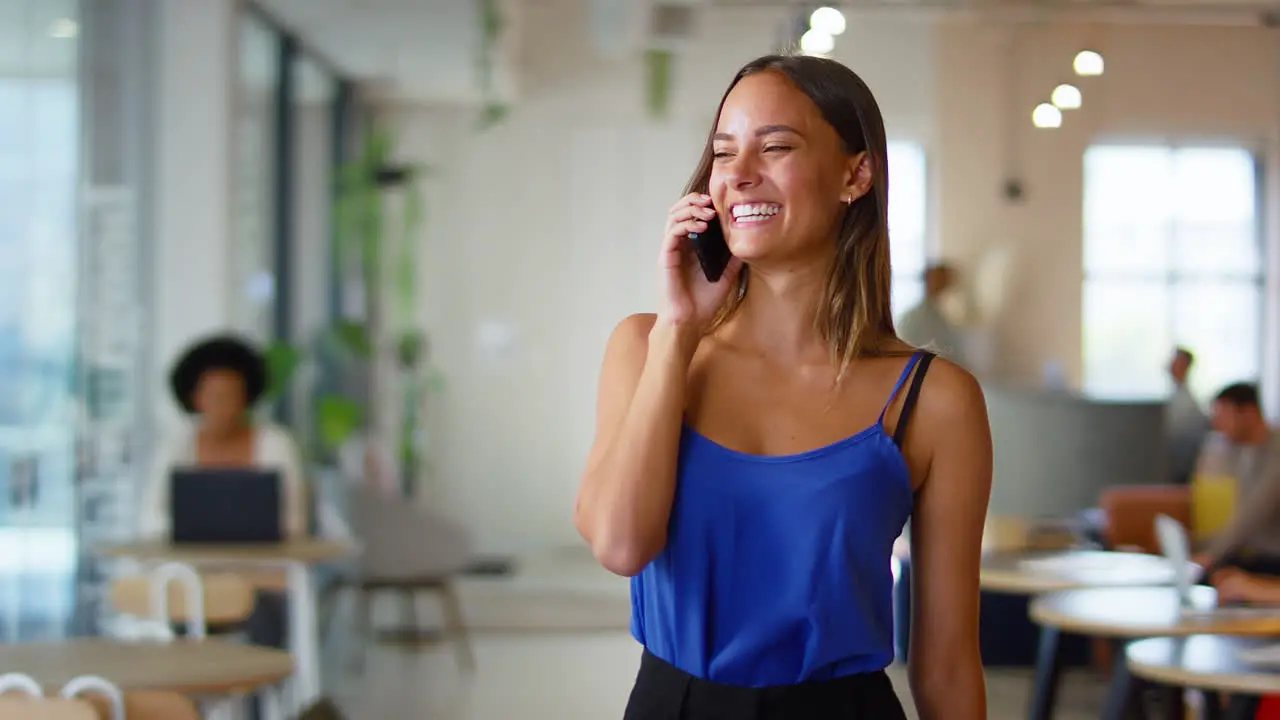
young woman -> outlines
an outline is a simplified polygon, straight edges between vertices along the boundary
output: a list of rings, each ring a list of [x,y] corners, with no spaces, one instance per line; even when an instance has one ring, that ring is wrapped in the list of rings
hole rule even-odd
[[[170,384],[176,403],[195,420],[191,428],[162,450],[156,463],[143,516],[143,532],[149,535],[163,535],[169,531],[168,499],[171,472],[178,467],[227,467],[258,468],[279,471],[282,488],[282,530],[287,537],[304,537],[307,532],[307,508],[303,465],[297,446],[289,432],[278,425],[255,421],[251,411],[266,389],[267,375],[265,360],[257,350],[241,339],[231,336],[216,336],[197,342],[183,353],[171,371]]]
[[[990,491],[992,466],[990,434],[982,391],[968,372],[898,341],[891,318],[885,130],[877,104],[862,79],[837,62],[811,57],[768,56],[745,65],[724,95],[711,137],[685,197],[670,210],[660,257],[662,291],[657,314],[631,316],[620,323],[608,343],[599,386],[597,432],[576,504],[575,524],[605,568],[632,578],[633,634],[646,648],[625,718],[879,720],[905,717],[884,670],[893,660],[891,547],[910,516],[914,579],[910,682],[920,718],[985,719],[985,686],[978,645],[978,584],[981,537]],[[713,219],[721,223],[734,258],[720,281],[709,283],[689,250],[688,235],[705,231]]]
[[[148,499],[142,510],[142,532],[148,536],[165,536],[170,530],[169,495],[172,470],[183,467],[255,468],[278,471],[281,484],[281,525],[285,537],[300,538],[307,536],[309,516],[302,458],[293,437],[282,426],[256,421],[251,412],[266,389],[267,370],[264,358],[255,348],[235,336],[216,336],[199,341],[186,350],[170,372],[170,386],[177,404],[196,421],[171,444],[161,449],[154,465]],[[287,600],[283,593],[259,589],[247,629],[248,639],[254,644],[278,648],[287,647]],[[256,702],[249,707],[253,720],[266,715]]]

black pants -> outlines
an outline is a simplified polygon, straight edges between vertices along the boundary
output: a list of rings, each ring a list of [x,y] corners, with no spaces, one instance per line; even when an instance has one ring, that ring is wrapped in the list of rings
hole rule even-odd
[[[906,720],[906,716],[888,677],[883,671],[859,674],[832,680],[759,688],[733,686],[698,679],[645,651],[623,720]]]
[[[288,637],[288,614],[287,597],[280,592],[257,591],[255,606],[248,620],[246,631],[250,644],[277,649],[286,649]],[[249,712],[250,720],[259,720],[267,715],[263,700],[255,701],[251,698]]]
[[[260,590],[256,592],[255,605],[244,627],[249,644],[276,649],[287,649],[288,634],[288,611],[287,598],[283,593]],[[263,701],[249,697],[249,717],[253,720],[258,720],[266,715]],[[185,637],[190,635],[186,625],[180,623],[173,626],[176,634]],[[237,628],[215,627],[206,628],[210,635],[222,634]]]

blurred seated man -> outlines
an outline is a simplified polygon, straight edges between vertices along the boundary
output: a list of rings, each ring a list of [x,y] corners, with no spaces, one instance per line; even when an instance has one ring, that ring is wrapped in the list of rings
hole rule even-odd
[[[1166,438],[1169,454],[1169,470],[1174,484],[1185,484],[1190,481],[1195,469],[1197,455],[1210,427],[1209,419],[1189,389],[1187,382],[1189,373],[1194,363],[1194,355],[1187,348],[1177,347],[1170,361],[1168,372],[1173,384],[1173,391],[1165,407],[1165,420]]]
[[[1211,411],[1213,429],[1229,443],[1229,462],[1235,482],[1235,508],[1229,522],[1211,538],[1205,550],[1196,556],[1196,561],[1211,574],[1222,567],[1236,567],[1250,572],[1280,576],[1280,438],[1263,417],[1256,385],[1238,382],[1223,389],[1213,401]]]

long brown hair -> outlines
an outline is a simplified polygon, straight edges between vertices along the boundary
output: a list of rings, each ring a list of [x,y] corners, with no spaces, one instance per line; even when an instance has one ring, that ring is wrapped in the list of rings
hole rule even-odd
[[[841,138],[846,154],[866,153],[872,169],[872,188],[844,211],[837,239],[837,251],[814,322],[828,345],[840,379],[853,359],[888,354],[886,341],[896,338],[891,309],[891,277],[888,223],[888,173],[886,136],[881,112],[867,84],[850,69],[834,60],[802,55],[768,55],[748,63],[737,73],[722,97],[700,161],[684,193],[707,193],[714,159],[713,138],[725,100],[736,85],[746,76],[769,71],[780,73],[814,102],[823,116]],[[711,325],[713,330],[728,320],[740,306],[749,282],[749,269],[744,267],[740,276],[739,292],[731,294]]]

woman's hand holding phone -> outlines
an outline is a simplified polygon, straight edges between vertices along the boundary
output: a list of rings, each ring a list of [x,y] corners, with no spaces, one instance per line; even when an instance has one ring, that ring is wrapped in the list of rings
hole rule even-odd
[[[721,277],[714,283],[708,281],[691,247],[689,234],[707,231],[708,223],[717,216],[710,197],[704,194],[692,193],[683,198],[670,209],[660,257],[661,281],[660,306],[657,313],[659,321],[669,325],[696,331],[699,336],[714,318],[732,288],[736,288],[738,275],[743,263],[737,258],[731,258]]]

